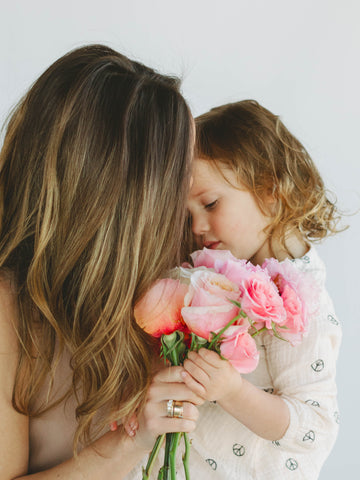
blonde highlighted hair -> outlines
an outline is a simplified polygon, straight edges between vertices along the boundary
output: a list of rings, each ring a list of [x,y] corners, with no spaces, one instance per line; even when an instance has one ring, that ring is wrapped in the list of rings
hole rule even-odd
[[[19,104],[9,120],[0,159],[0,267],[3,274],[10,271],[18,294],[19,316],[16,326],[19,338],[20,352],[12,403],[20,413],[37,416],[54,405],[46,402],[36,411],[33,405],[45,380],[54,376],[56,365],[64,348],[70,352],[73,383],[68,393],[76,395],[78,426],[74,443],[91,441],[95,436],[94,416],[103,406],[109,415],[99,425],[99,429],[112,419],[115,411],[119,419],[128,416],[143,402],[152,371],[152,340],[136,324],[133,313],[134,304],[156,280],[179,262],[181,237],[183,229],[192,155],[192,128],[190,111],[179,91],[179,80],[165,76],[102,45],[90,45],[70,52],[54,63],[35,83]]]
[[[287,251],[285,241],[288,235],[297,231],[306,243],[320,240],[341,230],[337,228],[340,215],[333,200],[329,197],[320,174],[303,145],[292,135],[279,118],[254,100],[245,100],[217,107],[196,118],[196,156],[203,159],[212,160],[216,168],[226,167],[235,172],[240,183],[252,192],[262,212],[269,215],[267,200],[271,194],[275,200],[275,213],[272,212],[273,220],[267,229],[272,241],[276,238]]]

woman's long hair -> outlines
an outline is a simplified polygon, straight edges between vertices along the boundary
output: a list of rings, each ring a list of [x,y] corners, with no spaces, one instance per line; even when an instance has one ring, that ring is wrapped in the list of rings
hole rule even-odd
[[[185,218],[185,206],[190,174],[192,124],[188,107],[180,93],[178,79],[164,76],[104,46],[92,45],[72,51],[56,61],[35,83],[19,104],[9,120],[0,159],[0,267],[3,272],[11,272],[17,291],[19,317],[16,324],[19,339],[20,351],[12,404],[20,412],[30,416],[39,414],[54,405],[46,402],[36,411],[33,405],[46,378],[54,378],[56,364],[65,346],[70,351],[73,376],[72,392],[78,400],[75,447],[79,440],[89,442],[94,436],[92,427],[96,411],[105,406],[108,413],[116,411],[119,418],[128,416],[142,403],[151,374],[152,341],[135,323],[133,313],[134,304],[154,282],[178,262],[180,242]]]

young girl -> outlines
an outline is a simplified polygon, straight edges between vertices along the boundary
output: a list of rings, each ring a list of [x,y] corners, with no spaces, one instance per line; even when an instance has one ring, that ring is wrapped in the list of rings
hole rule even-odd
[[[160,370],[153,379],[152,341],[136,324],[133,313],[134,304],[153,283],[178,263],[179,249],[186,210],[194,136],[192,119],[176,80],[162,75],[104,46],[96,45],[78,49],[59,59],[38,79],[16,108],[9,122],[0,158],[0,480],[23,479],[55,479],[120,480],[150,451],[158,435],[170,431],[193,431],[198,414],[196,406],[203,401],[182,382],[179,367]],[[137,406],[139,429],[135,438],[124,434],[124,430],[110,431],[108,425],[113,418],[126,420]],[[183,418],[168,418],[166,408],[168,398],[183,401]]]
[[[289,257],[299,270],[311,273],[320,290],[317,298],[316,313],[311,316],[309,335],[296,347],[267,334],[255,336],[260,354],[259,366],[253,373],[240,376],[230,364],[215,353],[202,349],[198,353],[191,352],[184,365],[186,372],[182,374],[185,382],[196,394],[210,402],[203,405],[196,430],[193,434],[194,463],[192,470],[197,479],[196,470],[200,471],[200,461],[208,462],[209,478],[251,480],[297,479],[310,480],[318,478],[321,467],[333,447],[338,429],[339,416],[336,398],[335,368],[341,337],[341,330],[325,286],[325,267],[311,243],[337,231],[336,224],[339,216],[333,203],[327,198],[321,177],[304,147],[285,127],[279,118],[254,101],[249,100],[218,107],[196,119],[197,135],[197,156],[193,170],[193,181],[188,203],[192,219],[192,230],[200,247],[229,250],[236,256],[260,265],[271,256],[281,261]]]

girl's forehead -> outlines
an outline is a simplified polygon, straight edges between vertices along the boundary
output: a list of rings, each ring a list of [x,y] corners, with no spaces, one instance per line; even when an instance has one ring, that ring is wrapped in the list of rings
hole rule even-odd
[[[221,180],[221,175],[217,168],[216,168],[211,160],[195,159],[193,166],[192,177],[193,175],[193,188],[199,185],[204,184],[208,184],[219,183]]]
[[[193,198],[198,197],[208,192],[218,191],[229,188],[232,182],[235,182],[234,174],[231,170],[224,168],[219,169],[212,160],[196,159],[194,162],[192,176],[192,183],[190,192],[190,196]]]
[[[210,159],[196,158],[194,161],[192,174],[194,181],[194,185],[200,183],[205,182],[211,184],[221,184],[225,183],[227,184],[238,185],[239,182],[235,173],[233,170],[219,161]]]

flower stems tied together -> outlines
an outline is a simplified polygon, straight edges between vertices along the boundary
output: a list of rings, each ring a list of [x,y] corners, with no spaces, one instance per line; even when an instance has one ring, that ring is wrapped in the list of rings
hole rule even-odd
[[[184,438],[185,448],[185,452],[183,456],[183,462],[186,480],[190,480],[189,471],[189,452],[190,442],[187,433],[174,432],[165,434],[158,437],[150,454],[146,467],[143,471],[142,480],[149,480],[152,468],[165,438],[165,445],[164,462],[158,473],[158,480],[176,480],[176,454],[181,438]],[[178,330],[168,335],[162,335],[161,340],[161,356],[166,360],[170,361],[171,365],[177,366],[183,363],[187,349],[184,340],[184,334]],[[172,414],[168,416],[181,418],[182,415],[175,415],[174,411],[180,402],[176,402],[169,400],[167,406],[168,415],[170,408]]]

